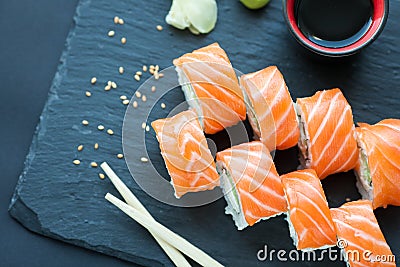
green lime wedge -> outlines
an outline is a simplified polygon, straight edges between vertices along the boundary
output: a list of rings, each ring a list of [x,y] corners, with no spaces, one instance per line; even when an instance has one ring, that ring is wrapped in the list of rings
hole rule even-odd
[[[247,8],[252,9],[258,9],[263,7],[268,4],[270,0],[240,0]]]

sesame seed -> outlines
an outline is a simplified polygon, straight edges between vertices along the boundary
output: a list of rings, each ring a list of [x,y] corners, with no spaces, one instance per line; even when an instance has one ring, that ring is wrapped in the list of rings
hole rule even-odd
[[[164,109],[166,108],[166,104],[165,103],[161,103],[161,108]]]
[[[111,85],[112,88],[115,89],[117,88],[117,84],[114,82],[112,82]]]
[[[141,97],[141,93],[138,91],[136,91],[135,94],[136,97],[139,98]]]
[[[103,173],[99,173],[99,178],[101,179],[105,179],[105,175]]]
[[[126,99],[127,100],[123,100],[122,102],[124,105],[128,105],[130,101]]]
[[[91,80],[91,84],[95,84],[97,82],[97,78],[96,77],[92,77]]]
[[[98,167],[98,164],[95,162],[91,162],[90,166],[91,164],[91,167],[97,168],[95,167]]]
[[[142,72],[141,71],[137,71],[136,74],[137,75],[141,76],[142,74]]]
[[[77,159],[73,161],[73,164],[78,165],[81,163],[79,159],[78,161]]]
[[[157,25],[156,27],[158,31],[162,31],[163,29],[164,28],[160,25]]]
[[[115,24],[118,24],[119,22],[119,17],[117,16],[115,16],[113,21],[114,21]]]
[[[344,199],[348,202],[352,200],[349,198]]]
[[[154,68],[150,68],[149,72],[151,72],[149,73],[153,75],[155,72]]]
[[[106,85],[104,89],[106,91],[112,90],[111,89],[111,85]]]
[[[124,37],[121,38],[121,43],[124,44],[127,42],[127,39]]]
[[[83,145],[79,145],[77,148],[78,151],[82,151],[83,149]]]
[[[111,30],[108,32],[108,36],[111,37],[113,37],[115,35],[115,31]]]
[[[94,149],[97,150],[99,148],[99,144],[97,143],[94,144]]]
[[[122,159],[124,157],[123,154],[119,153],[121,154],[117,154],[117,158]]]
[[[110,81],[107,81],[107,85],[111,86],[112,82],[113,81],[108,80]]]
[[[126,100],[127,98],[127,96],[123,95],[121,95],[120,98],[122,100]]]
[[[137,108],[138,106],[138,105],[137,101],[134,101],[132,105],[133,105],[134,108]]]
[[[159,79],[159,75],[157,71],[155,71],[154,74],[155,79],[158,80]]]
[[[146,123],[144,121],[141,126],[143,130],[144,129],[146,128]]]
[[[145,73],[147,70],[148,69],[146,65],[143,65],[142,69]]]
[[[147,99],[146,95],[143,95],[141,99],[142,99],[143,102],[146,102],[147,100]]]
[[[159,65],[156,65],[155,67],[155,71],[159,71]]]
[[[154,69],[156,67],[154,65],[150,65],[149,67],[150,69]]]
[[[140,76],[136,74],[134,77],[135,80],[140,81]]]
[[[90,124],[89,123],[87,120],[82,120],[82,124],[86,126]]]
[[[150,131],[150,127],[147,125],[145,128],[145,129],[147,132]]]
[[[121,17],[118,21],[119,24],[122,25],[124,24],[124,21]]]
[[[114,134],[113,130],[109,129],[108,128],[107,132],[109,135],[113,135]]]
[[[156,87],[154,86],[152,86],[151,89],[152,92],[155,92],[156,91]]]
[[[162,73],[160,73],[158,74],[160,78],[164,77],[164,74]]]
[[[124,69],[121,65],[119,68],[119,73],[122,74],[124,73]]]
[[[98,125],[97,129],[98,127],[98,130],[102,131],[106,128],[102,125]]]
[[[148,162],[148,159],[145,157],[141,157],[141,161],[144,162]]]
[[[91,92],[90,91],[86,91],[85,94],[88,98],[89,97],[91,96]]]

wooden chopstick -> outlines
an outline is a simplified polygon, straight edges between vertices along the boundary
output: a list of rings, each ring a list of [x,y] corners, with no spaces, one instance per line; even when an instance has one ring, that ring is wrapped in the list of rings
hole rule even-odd
[[[100,166],[104,171],[107,175],[113,184],[127,203],[127,204],[131,206],[149,218],[149,219],[154,220],[154,219],[144,206],[142,204],[115,173],[107,163],[103,162]],[[161,247],[177,267],[191,267],[190,263],[186,259],[177,249],[166,242],[161,238],[151,231],[150,232]]]
[[[176,234],[161,224],[143,214],[138,210],[128,205],[111,194],[107,192],[105,198],[129,216],[151,232],[160,237],[174,247],[197,262],[201,265],[207,267],[224,267],[221,264],[180,236]]]

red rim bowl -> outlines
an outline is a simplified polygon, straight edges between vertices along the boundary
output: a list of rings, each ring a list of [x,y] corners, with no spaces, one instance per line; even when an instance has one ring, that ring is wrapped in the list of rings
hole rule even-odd
[[[284,16],[290,31],[299,43],[310,50],[318,54],[326,56],[335,57],[347,56],[356,53],[373,42],[379,35],[382,31],[386,23],[389,11],[389,0],[371,0],[373,4],[373,13],[372,22],[366,33],[359,39],[355,42],[347,46],[338,48],[330,48],[319,45],[309,40],[301,31],[298,27],[295,16],[295,10],[296,0],[283,0],[283,6]]]

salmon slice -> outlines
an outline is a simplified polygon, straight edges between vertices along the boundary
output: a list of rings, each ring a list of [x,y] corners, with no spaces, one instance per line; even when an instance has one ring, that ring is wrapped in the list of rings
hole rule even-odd
[[[176,197],[179,198],[187,192],[194,192],[210,190],[219,185],[219,176],[216,171],[215,164],[197,116],[195,112],[191,110],[186,110],[172,117],[153,121],[151,124],[156,133],[157,140],[159,141],[160,149],[168,171],[171,177],[171,183],[174,188]]]
[[[206,134],[213,134],[238,123],[246,118],[246,109],[242,92],[239,86],[237,77],[228,57],[225,52],[217,42],[184,55],[177,59],[173,60],[185,97],[188,103],[197,113],[200,119],[200,122]]]
[[[304,168],[313,168],[321,180],[331,174],[348,171],[354,168],[357,163],[358,157],[357,143],[355,137],[354,125],[351,107],[342,93],[339,88],[321,91],[310,97],[302,98],[297,99],[297,112],[299,117],[300,127],[300,137],[299,141],[300,155],[300,160]]]
[[[250,225],[251,226],[258,222],[280,214],[286,212],[287,206],[284,196],[281,180],[276,170],[271,156],[267,148],[260,141],[253,141],[253,142],[241,144],[217,153],[217,169],[221,176],[221,187],[228,205],[226,208],[226,214],[231,214],[238,229],[241,230]]]
[[[320,180],[314,170],[310,169],[306,169],[289,173],[281,176],[283,187],[288,204],[288,216],[287,220],[289,224],[290,233],[298,250],[306,250],[327,248],[336,245],[336,233],[328,205]]]
[[[276,149],[281,150],[287,149],[296,145],[298,141],[300,133],[296,114],[293,102],[283,76],[276,66],[271,66],[262,70],[241,76],[240,83],[246,100],[247,100],[249,108],[247,109],[248,117],[254,132],[257,136],[267,147],[271,151]]]
[[[396,119],[385,119],[374,125],[370,125],[366,123],[358,123],[359,127],[356,128],[358,147],[359,145],[359,160],[355,170],[357,178],[357,186],[363,198],[371,200],[373,204],[373,208],[384,207],[391,205],[400,206],[400,140],[400,120]]]
[[[379,226],[372,209],[371,201],[365,200],[360,200],[358,201],[348,202],[338,208],[332,208],[331,212],[337,233],[338,241],[338,246],[344,250],[344,254],[349,266],[353,267],[362,266],[396,266],[395,261],[395,257],[392,253]]]

